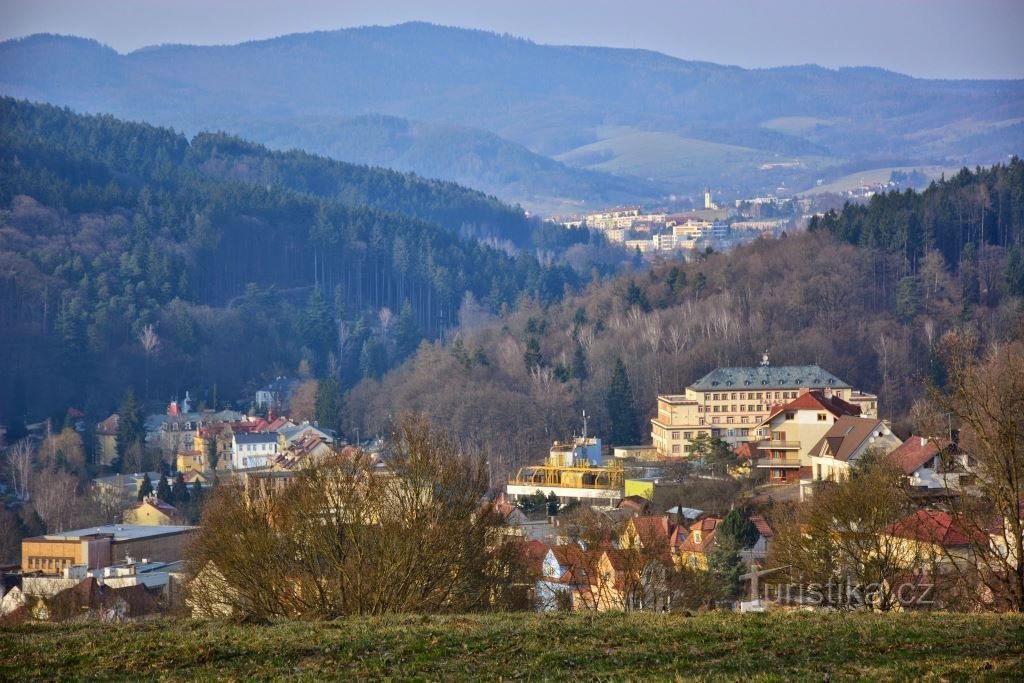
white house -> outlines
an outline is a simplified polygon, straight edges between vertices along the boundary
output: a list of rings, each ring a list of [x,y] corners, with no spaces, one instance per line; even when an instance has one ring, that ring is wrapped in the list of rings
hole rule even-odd
[[[886,455],[900,446],[902,442],[883,421],[873,418],[841,416],[811,450],[813,480],[837,480],[848,476],[850,468],[869,450],[876,450]]]
[[[245,469],[269,467],[272,461],[279,453],[278,435],[274,432],[258,432],[256,433],[237,433],[233,436],[232,467],[236,469]]]
[[[959,452],[952,444],[945,440],[938,441],[920,436],[912,435],[900,446],[891,452],[888,457],[893,464],[901,469],[906,476],[910,486],[920,489],[942,489],[959,487],[962,477],[970,475],[970,466],[967,455]]]

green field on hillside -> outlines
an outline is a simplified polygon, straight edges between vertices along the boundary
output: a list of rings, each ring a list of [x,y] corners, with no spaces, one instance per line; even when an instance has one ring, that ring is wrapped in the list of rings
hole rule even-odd
[[[341,679],[508,680],[661,680],[721,678],[744,680],[933,680],[988,678],[1024,678],[1024,615],[901,614],[891,615],[796,613],[752,614],[710,614],[693,616],[651,614],[555,615],[519,614],[456,616],[399,616],[350,619],[324,623],[283,623],[265,626],[162,619],[129,625],[27,625],[0,629],[0,680],[229,678],[237,680],[283,678],[308,680]]]

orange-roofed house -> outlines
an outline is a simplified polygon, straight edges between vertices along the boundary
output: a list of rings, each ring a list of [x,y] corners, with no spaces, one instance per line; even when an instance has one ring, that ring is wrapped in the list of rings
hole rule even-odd
[[[668,516],[663,515],[657,516],[643,516],[633,517],[628,520],[619,541],[619,547],[625,549],[635,548],[645,551],[659,553],[663,550],[667,550],[672,527]]]
[[[909,485],[915,488],[935,490],[959,487],[963,477],[969,476],[970,467],[967,455],[960,452],[946,439],[929,439],[922,436],[913,435],[888,455],[888,460],[905,474]]]
[[[842,416],[859,416],[860,408],[840,398],[828,388],[820,390],[801,389],[794,400],[774,405],[768,417],[757,426],[760,439],[757,445],[760,457],[757,461],[757,469],[767,477],[769,483],[780,484],[791,484],[810,477],[812,463],[810,450]]]
[[[713,517],[707,517],[693,523],[689,528],[689,532],[683,540],[679,543],[677,551],[680,565],[693,569],[708,570],[708,556],[715,546],[715,538],[717,527],[721,520]]]
[[[904,568],[909,569],[923,566],[945,566],[949,569],[951,564],[970,559],[972,541],[983,543],[987,542],[987,536],[979,531],[971,531],[962,519],[948,512],[936,510],[924,509],[911,514],[886,528],[885,535],[896,541],[895,554]]]

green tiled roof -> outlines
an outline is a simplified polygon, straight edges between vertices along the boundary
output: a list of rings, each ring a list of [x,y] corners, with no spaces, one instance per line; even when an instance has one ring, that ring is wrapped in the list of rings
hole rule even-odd
[[[807,387],[812,389],[833,388],[850,388],[850,385],[816,365],[805,366],[770,366],[719,368],[709,373],[691,385],[692,389],[699,391],[729,390],[738,389],[793,389]]]

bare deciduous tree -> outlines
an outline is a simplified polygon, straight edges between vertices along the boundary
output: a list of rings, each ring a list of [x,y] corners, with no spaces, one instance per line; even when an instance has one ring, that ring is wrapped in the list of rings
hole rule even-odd
[[[410,418],[403,423],[381,468],[366,456],[338,457],[302,470],[284,489],[272,492],[224,486],[204,511],[202,532],[190,551],[192,603],[208,611],[259,620],[277,617],[321,619],[344,615],[407,612],[461,612],[513,607],[523,583],[516,580],[520,551],[501,531],[501,518],[480,500],[487,487],[487,467],[481,458],[471,457],[442,434],[430,429],[422,419]]]
[[[8,448],[6,455],[10,480],[15,497],[27,501],[32,485],[32,469],[33,451],[29,439],[22,439]]]
[[[950,491],[954,512],[964,525],[971,543],[973,562],[972,572],[986,587],[988,595],[984,602],[993,606],[1006,606],[1016,611],[1024,611],[1024,437],[1024,343],[1019,341],[991,346],[980,360],[976,357],[977,338],[971,333],[953,332],[942,336],[940,352],[946,367],[948,382],[944,390],[933,386],[929,392],[934,416],[950,418],[959,429],[959,445],[972,461],[973,484]]]
[[[148,401],[149,393],[149,372],[151,357],[158,352],[160,344],[160,339],[155,330],[152,324],[147,324],[139,334],[139,340],[145,355],[145,397]]]

